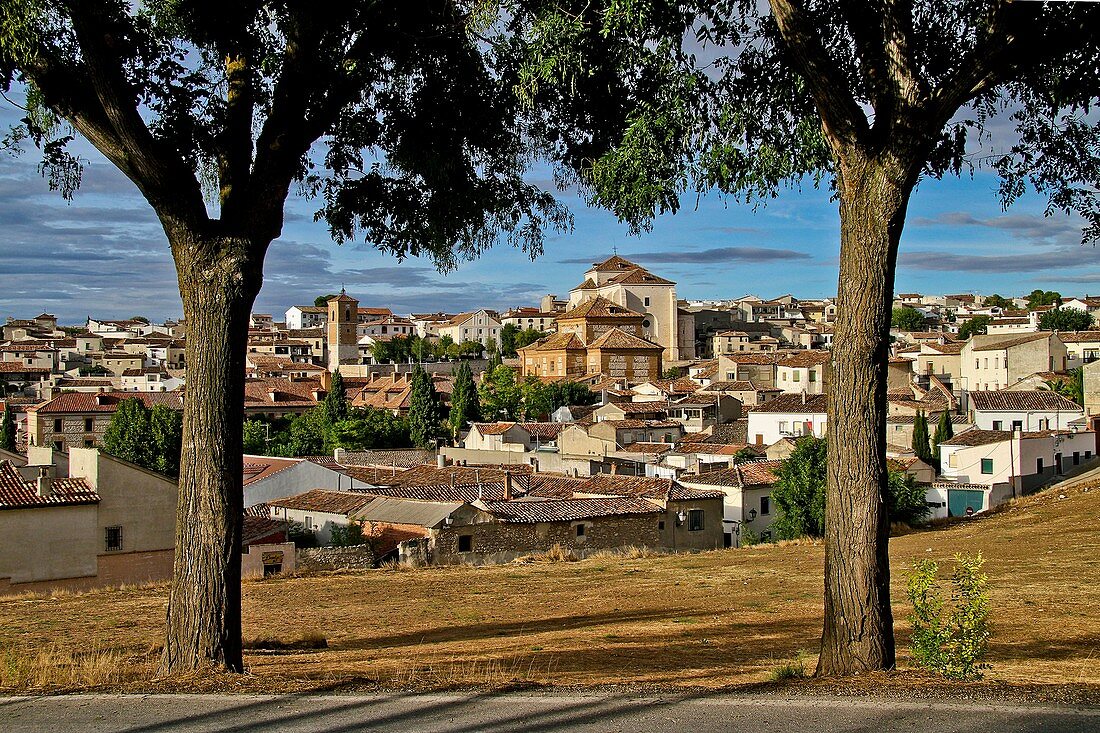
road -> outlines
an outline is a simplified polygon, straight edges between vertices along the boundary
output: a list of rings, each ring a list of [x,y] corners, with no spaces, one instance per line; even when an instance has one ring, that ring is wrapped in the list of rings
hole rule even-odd
[[[938,733],[1039,732],[1092,733],[1100,729],[1100,708],[989,703],[904,702],[879,699],[816,698],[717,694],[646,696],[596,692],[581,694],[384,694],[345,696],[264,696],[164,695],[28,697],[0,698],[0,729],[6,733],[37,731],[136,733],[215,731],[222,733],[273,731],[280,733],[347,733],[367,731],[526,733],[546,731],[689,733],[879,733],[883,731],[934,731]]]

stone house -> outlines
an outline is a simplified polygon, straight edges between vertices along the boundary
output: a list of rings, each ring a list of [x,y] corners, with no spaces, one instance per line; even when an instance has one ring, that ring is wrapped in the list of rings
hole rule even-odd
[[[782,394],[782,390],[772,387],[760,387],[747,380],[725,380],[712,382],[699,390],[699,394],[717,394],[732,397],[745,406],[753,406],[761,404],[773,399]]]
[[[75,447],[88,448],[100,445],[107,427],[119,404],[126,399],[139,399],[149,409],[157,405],[165,405],[174,410],[183,410],[183,405],[180,392],[97,392],[93,393],[62,393],[50,400],[27,409],[28,422],[27,426],[28,436],[32,445],[64,450]]]
[[[246,509],[273,501],[301,494],[310,489],[318,488],[335,491],[367,489],[375,484],[351,476],[338,464],[324,457],[304,458],[289,458],[249,455],[245,454],[243,464],[243,481],[244,505]]]
[[[771,539],[771,524],[776,516],[771,499],[771,492],[776,480],[775,470],[782,464],[782,460],[758,460],[739,464],[729,468],[692,475],[682,475],[679,480],[684,486],[698,490],[708,489],[721,491],[723,495],[723,507],[724,547],[740,546],[741,533],[747,529],[761,539]]]
[[[302,525],[306,531],[312,532],[321,546],[332,545],[332,530],[337,527],[347,527],[351,521],[351,515],[371,502],[373,497],[362,493],[313,489],[297,495],[273,500],[266,502],[271,518],[288,524],[295,523]]]
[[[1067,368],[1073,369],[1100,359],[1100,331],[1065,332],[1060,332],[1059,337],[1066,346],[1068,359]]]

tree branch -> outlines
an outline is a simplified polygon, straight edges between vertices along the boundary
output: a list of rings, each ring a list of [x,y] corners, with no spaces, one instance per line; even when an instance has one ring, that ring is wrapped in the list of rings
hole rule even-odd
[[[770,0],[771,9],[782,36],[792,54],[796,68],[809,88],[822,119],[824,131],[834,146],[851,144],[865,138],[869,130],[866,116],[856,102],[847,80],[837,69],[836,63],[828,56],[817,31],[810,22],[799,0]]]
[[[225,70],[227,83],[226,116],[223,133],[216,138],[222,220],[233,226],[246,216],[247,190],[252,164],[253,148],[252,129],[255,99],[254,86],[247,52],[242,49],[235,49],[225,54]]]

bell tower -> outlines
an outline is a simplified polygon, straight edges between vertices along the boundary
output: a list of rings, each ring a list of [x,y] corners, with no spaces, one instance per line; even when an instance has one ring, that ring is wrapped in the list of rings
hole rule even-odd
[[[343,288],[340,295],[332,297],[326,303],[328,311],[327,326],[327,365],[330,372],[337,371],[341,363],[358,363],[357,325],[359,301],[347,295]]]

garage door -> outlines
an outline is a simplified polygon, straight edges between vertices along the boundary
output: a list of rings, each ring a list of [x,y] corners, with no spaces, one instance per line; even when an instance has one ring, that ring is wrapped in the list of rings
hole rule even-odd
[[[980,490],[948,489],[948,500],[949,516],[956,517],[968,515],[967,509],[971,508],[973,514],[981,511],[984,507],[985,492]]]

